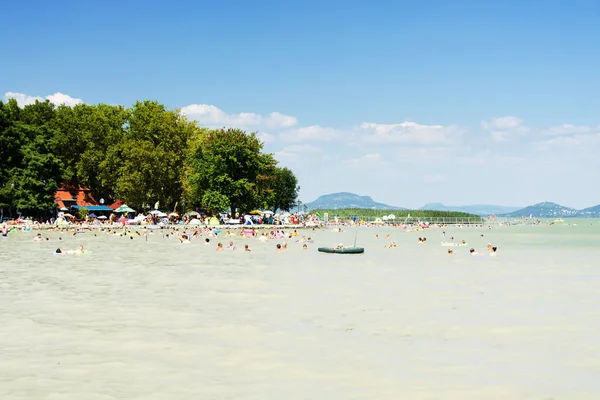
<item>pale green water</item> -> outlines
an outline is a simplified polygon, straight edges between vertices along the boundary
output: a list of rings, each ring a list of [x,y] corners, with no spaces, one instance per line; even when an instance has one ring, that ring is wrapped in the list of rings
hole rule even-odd
[[[236,240],[237,244],[249,243],[254,252],[216,252],[199,240],[185,245],[156,233],[146,241],[85,233],[76,239],[50,232],[48,242],[32,243],[33,233],[16,233],[0,240],[0,399],[528,399],[595,399],[600,397],[600,223],[581,219],[577,225],[529,226],[448,229],[446,238],[465,239],[483,254],[468,256],[468,248],[459,248],[455,256],[447,256],[441,230],[408,233],[395,229],[359,228],[358,244],[366,247],[365,255],[331,255],[316,253],[316,246],[354,242],[355,229],[348,228],[346,233],[309,232],[317,241],[304,252],[296,242],[284,253],[274,253],[275,241]],[[81,243],[94,252],[84,256],[52,256],[56,247],[75,249]],[[495,258],[482,253],[488,241],[500,247]],[[399,244],[397,249],[384,248],[386,232]],[[427,244],[417,244],[419,235],[428,237]]]

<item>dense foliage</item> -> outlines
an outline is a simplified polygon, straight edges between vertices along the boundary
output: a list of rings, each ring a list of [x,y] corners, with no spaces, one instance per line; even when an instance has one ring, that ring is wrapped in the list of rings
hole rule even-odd
[[[462,212],[427,210],[384,210],[362,209],[321,209],[319,210],[311,210],[311,213],[317,213],[322,215],[327,212],[330,218],[336,216],[343,219],[351,219],[355,217],[372,220],[373,219],[391,215],[395,216],[394,222],[402,222],[410,216],[409,222],[417,220],[440,219],[447,218],[451,219],[458,218],[462,219],[481,220],[481,216]]]
[[[154,101],[136,102],[132,108],[101,104],[97,105],[81,104],[70,107],[65,105],[57,106],[47,101],[21,107],[12,99],[7,102],[0,102],[0,208],[4,214],[43,215],[55,209],[54,194],[61,185],[74,190],[80,187],[88,187],[95,198],[104,198],[107,203],[121,198],[134,209],[148,209],[157,202],[164,208],[172,209],[179,204],[185,210],[198,207],[214,212],[231,209],[243,212],[256,208],[272,208],[289,209],[295,204],[298,193],[297,179],[289,169],[278,167],[273,155],[263,152],[263,144],[254,133],[247,133],[238,129],[224,129],[214,130],[203,128],[188,120],[177,110],[168,110],[165,106]]]

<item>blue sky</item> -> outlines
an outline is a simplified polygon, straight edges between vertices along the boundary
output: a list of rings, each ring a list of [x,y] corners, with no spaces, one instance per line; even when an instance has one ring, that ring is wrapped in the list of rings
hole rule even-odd
[[[232,125],[261,132],[267,150],[275,153],[281,164],[292,168],[300,180],[302,201],[308,202],[325,193],[348,191],[372,196],[375,200],[406,207],[418,207],[431,201],[453,205],[484,203],[521,206],[547,200],[578,208],[600,204],[600,159],[596,154],[600,149],[600,3],[596,1],[522,1],[419,1],[403,2],[301,1],[93,2],[71,1],[6,2],[0,6],[0,22],[5,33],[0,49],[0,97],[16,97],[24,104],[36,97],[72,104],[78,101],[130,105],[136,100],[155,99],[208,126]]]

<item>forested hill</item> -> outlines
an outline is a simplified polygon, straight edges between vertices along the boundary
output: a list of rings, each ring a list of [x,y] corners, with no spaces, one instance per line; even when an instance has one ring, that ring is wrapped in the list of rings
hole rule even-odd
[[[369,196],[361,196],[353,193],[345,192],[338,192],[340,193],[335,193],[323,195],[316,199],[315,201],[305,204],[309,210],[318,209],[342,209],[350,208],[373,209],[388,209],[390,210],[395,209],[400,210],[404,208],[400,207],[392,206],[382,203],[376,202]]]

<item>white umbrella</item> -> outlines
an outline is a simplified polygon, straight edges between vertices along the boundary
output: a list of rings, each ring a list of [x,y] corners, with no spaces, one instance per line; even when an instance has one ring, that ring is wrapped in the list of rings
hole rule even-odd
[[[107,219],[107,217],[103,215],[99,216],[98,215],[97,219]]]
[[[274,214],[273,211],[267,210],[263,211],[263,214],[266,215],[270,215]]]
[[[203,223],[199,220],[200,219],[195,218],[193,219],[189,222],[189,225],[199,225]]]
[[[148,213],[155,215],[165,214],[162,211],[158,210],[157,211],[156,209],[151,211]]]

